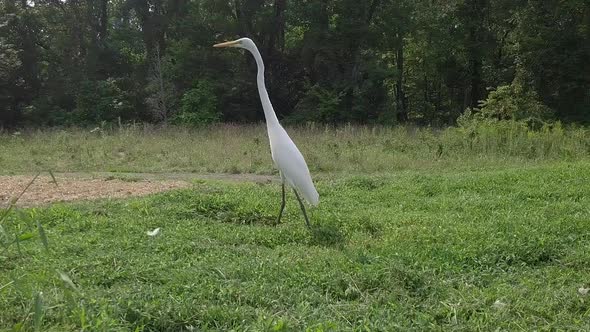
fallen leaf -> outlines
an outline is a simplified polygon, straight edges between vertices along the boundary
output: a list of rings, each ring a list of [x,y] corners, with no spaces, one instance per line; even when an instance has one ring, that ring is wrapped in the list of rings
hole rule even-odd
[[[149,236],[157,236],[160,232],[160,228],[157,228],[151,231],[148,231],[147,234]]]
[[[500,301],[501,300],[497,300],[493,303],[492,307],[496,309],[502,309],[507,306],[507,304]]]

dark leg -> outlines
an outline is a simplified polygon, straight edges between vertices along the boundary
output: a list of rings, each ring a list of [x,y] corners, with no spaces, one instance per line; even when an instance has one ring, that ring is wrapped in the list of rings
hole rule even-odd
[[[310,228],[310,223],[307,215],[306,212],[304,205],[297,192],[295,189],[293,189],[300,206],[301,209],[303,213],[306,223],[307,227]]]
[[[281,218],[286,204],[285,193],[285,185],[283,181],[282,186],[282,201],[278,217],[276,222],[277,224],[280,223]]]

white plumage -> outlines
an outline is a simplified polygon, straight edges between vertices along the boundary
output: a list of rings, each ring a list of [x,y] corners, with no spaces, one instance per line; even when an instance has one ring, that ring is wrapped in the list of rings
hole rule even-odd
[[[271,129],[268,125],[268,130],[272,157],[275,164],[280,171],[282,179],[290,186],[302,194],[306,201],[315,207],[319,202],[319,195],[314,186],[311,176],[304,158],[296,146],[282,127],[278,124]]]
[[[258,49],[252,40],[248,38],[243,38],[236,40],[214,45],[214,47],[236,47],[248,50],[254,57],[256,61],[258,69],[257,78],[257,84],[259,93],[265,116],[271,151],[273,161],[280,172],[283,185],[283,201],[277,222],[280,220],[285,204],[284,184],[286,183],[294,189],[308,226],[309,222],[303,204],[299,198],[298,191],[310,205],[316,206],[319,202],[319,195],[315,188],[307,165],[301,153],[279,122],[268,95],[265,84],[264,71],[264,64],[262,58]]]

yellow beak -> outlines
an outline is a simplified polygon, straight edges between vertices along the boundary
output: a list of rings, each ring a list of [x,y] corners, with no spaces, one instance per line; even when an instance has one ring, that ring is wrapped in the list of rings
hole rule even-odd
[[[237,40],[234,41],[229,41],[221,43],[219,43],[212,46],[218,48],[223,47],[230,47],[239,43],[238,42]]]

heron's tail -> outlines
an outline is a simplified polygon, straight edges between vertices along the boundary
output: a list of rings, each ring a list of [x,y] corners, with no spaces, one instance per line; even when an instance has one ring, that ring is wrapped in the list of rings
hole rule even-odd
[[[319,202],[319,195],[317,191],[313,185],[311,186],[310,186],[304,190],[300,190],[303,196],[307,202],[313,206],[317,206]]]

